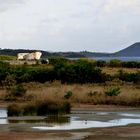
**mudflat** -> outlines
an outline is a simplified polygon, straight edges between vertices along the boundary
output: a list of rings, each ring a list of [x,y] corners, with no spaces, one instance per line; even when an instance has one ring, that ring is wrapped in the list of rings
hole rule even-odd
[[[16,140],[139,140],[140,138],[140,125],[138,124],[133,124],[125,126],[114,127],[104,128],[94,128],[78,130],[71,130],[65,131],[67,130],[57,131],[45,131],[35,130],[31,129],[31,126],[27,124],[9,124],[5,125],[1,125],[0,130],[0,140],[7,140],[11,139]],[[72,112],[77,112],[78,114],[80,110],[80,112],[91,111],[96,111],[100,110],[100,111],[104,110],[115,111],[130,111],[139,112],[139,108],[135,108],[108,106],[98,106],[82,105],[78,106],[74,105],[76,106],[72,109]],[[85,119],[89,119],[89,117],[90,116],[86,115],[87,118]]]
[[[93,128],[85,130],[81,130],[65,131],[51,131],[35,132],[31,131],[27,132],[17,131],[4,132],[0,132],[0,140],[6,140],[10,139],[17,140],[67,140],[82,140],[80,139],[87,140],[124,140],[139,140],[140,138],[140,126],[132,125],[130,126],[121,127],[103,128]]]

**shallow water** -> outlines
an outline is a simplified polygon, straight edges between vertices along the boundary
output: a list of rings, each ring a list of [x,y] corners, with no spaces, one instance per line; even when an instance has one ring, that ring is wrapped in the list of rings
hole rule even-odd
[[[78,121],[79,120],[75,121],[77,120],[72,121],[68,124],[61,125],[45,126],[41,126],[33,127],[31,128],[42,130],[73,130],[80,129],[95,128],[110,127],[118,126],[122,126],[134,123],[136,124],[140,123],[140,119],[121,119],[117,120],[111,120],[107,122],[95,121],[83,121],[85,120],[81,121],[82,120]]]
[[[136,61],[140,62],[140,57],[90,57],[90,59],[97,60],[109,61],[113,59],[117,59],[123,61]],[[79,58],[67,58],[71,60],[77,60],[81,58]]]
[[[78,112],[78,114],[72,114],[65,116],[61,116],[57,115],[53,116],[35,117],[11,117],[7,117],[7,110],[5,109],[0,109],[0,124],[21,124],[19,125],[26,124],[32,124],[31,127],[31,129],[36,130],[42,130],[40,131],[49,130],[74,130],[79,129],[98,128],[107,127],[124,126],[130,124],[140,124],[140,112],[137,111],[133,112],[125,111],[127,112],[118,112],[100,111],[86,111],[86,114],[83,110],[83,112]]]
[[[90,112],[86,112],[86,114],[75,114],[71,115],[70,120],[70,122],[65,124],[59,125],[61,124],[53,124],[50,126],[38,126],[32,127],[33,129],[42,130],[42,131],[47,130],[71,130],[82,129],[95,128],[112,127],[119,126],[123,126],[131,124],[140,124],[140,112],[102,112],[98,111],[96,112],[92,112],[88,111]]]

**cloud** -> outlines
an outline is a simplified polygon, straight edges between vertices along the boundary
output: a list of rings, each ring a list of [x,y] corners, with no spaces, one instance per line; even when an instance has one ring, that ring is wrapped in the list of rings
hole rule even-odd
[[[15,8],[20,5],[24,3],[24,0],[0,0],[0,12],[3,12],[12,8]]]
[[[140,0],[76,0],[0,0],[0,44],[2,47],[15,48],[40,49],[54,51],[79,51],[83,50],[98,51],[115,51],[127,46],[139,40],[140,33],[139,24],[140,26],[140,21],[139,17],[140,13],[139,6],[140,8]]]

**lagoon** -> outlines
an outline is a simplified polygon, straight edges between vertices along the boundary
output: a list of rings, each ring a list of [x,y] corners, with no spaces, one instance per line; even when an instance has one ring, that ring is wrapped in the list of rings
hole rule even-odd
[[[10,125],[9,130],[11,126],[16,127],[14,128],[15,130],[17,126],[20,126],[20,129],[24,130],[25,129],[31,129],[37,131],[43,131],[70,130],[88,129],[91,128],[103,128],[108,127],[125,126],[131,124],[140,124],[140,112],[138,111],[114,111],[116,112],[110,111],[97,111],[75,112],[74,114],[74,112],[68,115],[64,115],[60,116],[61,115],[43,116],[38,116],[34,117],[30,116],[16,117],[7,117],[7,110],[2,108],[1,110],[0,108],[0,125]]]
[[[135,61],[140,62],[140,57],[89,57],[89,59],[98,60],[100,60],[109,61],[113,59],[117,59],[123,61]],[[77,60],[81,58],[79,58],[67,58],[71,60]]]

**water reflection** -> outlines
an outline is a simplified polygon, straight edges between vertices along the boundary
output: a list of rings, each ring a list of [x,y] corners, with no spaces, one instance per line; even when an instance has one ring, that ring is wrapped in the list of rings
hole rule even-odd
[[[7,118],[7,110],[3,108],[1,108],[0,111],[0,119]]]
[[[32,123],[36,124],[40,123],[49,124],[61,124],[70,123],[70,117],[57,115],[50,115],[48,116],[43,119],[29,119],[25,120],[27,119],[22,120],[22,119],[19,120],[18,118],[14,119],[10,119],[9,118],[8,123]]]
[[[122,126],[130,124],[140,124],[140,112],[102,112],[104,111],[93,112],[92,115],[82,113],[80,114],[75,114],[67,116],[53,115],[51,115],[43,117],[33,116],[35,117],[30,116],[32,117],[25,116],[27,117],[12,117],[8,118],[7,115],[7,110],[5,109],[0,109],[0,124],[20,124],[22,126],[21,124],[31,124],[30,128],[32,126],[33,126],[32,129],[43,130],[68,130],[83,129],[92,128],[105,127],[109,127]]]
[[[44,130],[70,130],[83,129],[94,128],[98,128],[109,127],[122,126],[130,124],[140,124],[140,119],[119,119],[117,120],[112,120],[107,122],[95,121],[84,121],[78,120],[80,121],[74,120],[76,121],[71,121],[71,123],[62,125],[44,126],[32,127],[33,129]]]

